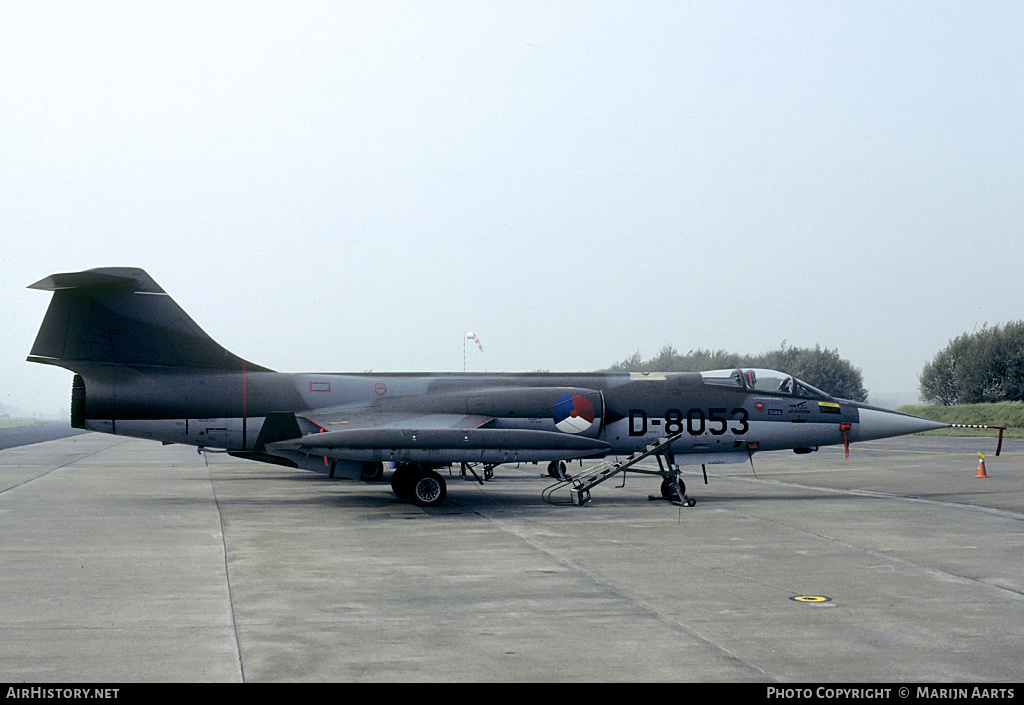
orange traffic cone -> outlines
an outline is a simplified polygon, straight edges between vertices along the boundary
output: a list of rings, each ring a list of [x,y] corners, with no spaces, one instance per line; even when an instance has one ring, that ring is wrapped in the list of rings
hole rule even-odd
[[[989,477],[986,472],[986,469],[984,459],[984,453],[979,453],[979,459],[978,474],[974,477],[979,478],[987,478]]]

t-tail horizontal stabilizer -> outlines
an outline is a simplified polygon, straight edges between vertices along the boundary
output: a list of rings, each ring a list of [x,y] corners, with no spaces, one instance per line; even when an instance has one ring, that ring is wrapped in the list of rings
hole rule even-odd
[[[246,363],[215,342],[156,283],[145,271],[135,268],[100,268],[81,272],[54,274],[34,284],[28,288],[53,291],[53,297],[28,359],[34,362],[58,365],[76,371],[95,365],[124,365],[240,371],[246,364],[248,371],[265,371],[262,367]]]

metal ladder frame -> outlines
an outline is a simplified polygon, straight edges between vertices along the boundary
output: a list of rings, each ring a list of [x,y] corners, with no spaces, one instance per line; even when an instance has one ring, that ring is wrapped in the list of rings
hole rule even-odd
[[[590,490],[597,485],[626,470],[637,463],[663,450],[682,436],[681,432],[660,439],[653,444],[648,445],[628,456],[623,460],[608,460],[585,470],[581,473],[567,478],[550,486],[543,491],[542,496],[545,501],[552,504],[567,504],[564,502],[555,502],[551,500],[552,493],[571,485],[570,494],[571,504],[575,506],[584,506],[591,499]],[[651,474],[663,474],[659,472]]]

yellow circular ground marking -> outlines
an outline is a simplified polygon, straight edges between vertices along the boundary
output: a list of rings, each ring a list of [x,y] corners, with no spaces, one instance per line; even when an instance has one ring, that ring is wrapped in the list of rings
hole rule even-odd
[[[800,595],[789,598],[794,601],[808,603],[822,603],[831,601],[831,598],[825,596],[807,595]]]

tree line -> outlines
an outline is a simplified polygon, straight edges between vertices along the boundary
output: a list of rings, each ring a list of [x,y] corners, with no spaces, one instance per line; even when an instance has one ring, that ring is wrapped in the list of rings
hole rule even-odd
[[[743,355],[727,352],[723,350],[713,351],[700,348],[681,354],[672,345],[667,345],[656,355],[645,361],[639,351],[611,367],[607,371],[692,372],[721,369],[746,368],[759,368],[772,369],[790,374],[835,397],[863,402],[867,400],[868,392],[864,389],[861,372],[847,360],[841,358],[836,350],[830,350],[817,345],[813,349],[787,346],[784,340],[779,349],[757,355]]]
[[[926,403],[950,406],[960,404],[981,403],[1024,400],[1024,320],[990,327],[986,323],[980,331],[965,333],[950,341],[947,347],[937,353],[932,361],[925,366],[919,378],[921,399]]]

